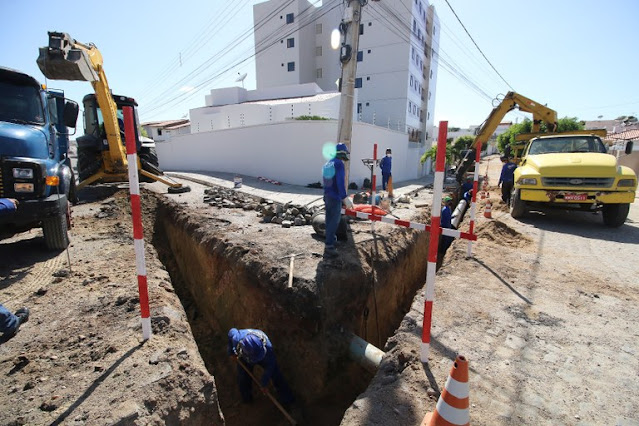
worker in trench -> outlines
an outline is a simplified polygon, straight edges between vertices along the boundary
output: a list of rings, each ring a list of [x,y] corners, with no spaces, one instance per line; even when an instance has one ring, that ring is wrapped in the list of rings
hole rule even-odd
[[[353,204],[346,191],[344,161],[349,161],[349,152],[347,146],[342,143],[336,144],[336,152],[334,157],[324,164],[322,172],[323,178],[325,213],[325,256],[332,257],[337,256],[337,251],[335,246],[337,241],[337,231],[341,217],[342,202],[346,208],[351,209]]]
[[[1,304],[0,305],[0,331],[2,334],[2,342],[14,337],[22,323],[28,321],[29,317],[29,309],[25,307],[21,308],[14,314],[12,313]],[[0,216],[9,214],[16,211],[19,203],[18,200],[10,198],[0,198]]]
[[[241,329],[231,328],[228,333],[228,346],[227,351],[229,356],[238,363],[242,363],[251,373],[255,365],[259,365],[264,369],[260,382],[261,391],[266,394],[268,385],[271,380],[277,392],[280,403],[286,407],[294,402],[294,397],[291,390],[279,369],[274,351],[271,342],[268,337],[263,331],[256,329]],[[237,365],[238,383],[242,400],[245,404],[253,402],[252,387],[252,379],[249,374],[241,365]]]
[[[443,230],[443,228],[452,229],[452,213],[454,204],[452,196],[448,195],[445,195],[442,200],[442,208],[441,212],[440,225]],[[436,268],[437,270],[441,267],[446,252],[454,240],[454,237],[448,236],[441,234],[438,246],[438,251]]]

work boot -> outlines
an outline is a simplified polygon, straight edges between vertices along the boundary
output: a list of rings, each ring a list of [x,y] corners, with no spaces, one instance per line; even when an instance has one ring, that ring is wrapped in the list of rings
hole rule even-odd
[[[14,329],[6,333],[5,334],[7,338],[10,338],[14,336],[17,332],[21,324],[22,324],[28,321],[29,317],[29,309],[25,307],[24,307],[15,312],[15,316],[16,316],[18,320],[16,325]]]
[[[338,256],[338,253],[336,248],[334,247],[325,247],[324,256],[326,258],[334,258]]]

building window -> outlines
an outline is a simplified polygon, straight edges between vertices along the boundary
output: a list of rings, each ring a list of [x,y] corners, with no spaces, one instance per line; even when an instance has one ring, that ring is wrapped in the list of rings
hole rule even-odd
[[[316,46],[316,56],[322,56],[322,46]]]
[[[414,34],[417,30],[416,24],[416,20],[414,18],[413,21],[413,32]]]
[[[430,71],[430,77],[432,80],[433,73],[432,68]]]
[[[413,61],[415,58],[415,51],[414,47],[411,47],[411,54]]]
[[[322,25],[323,24],[320,23],[316,24],[316,34],[322,34]]]
[[[353,87],[357,88],[361,88],[362,86],[362,78],[356,78],[355,81],[355,86]]]
[[[410,77],[410,83],[411,87],[413,87],[414,81],[412,74]]]
[[[362,35],[364,34],[364,25],[362,24],[360,24],[359,29],[359,34]]]
[[[430,112],[428,112],[427,115],[427,119],[430,119]]]
[[[162,134],[162,130],[160,129],[157,130],[158,136],[161,136]]]
[[[416,113],[417,109],[415,104],[413,104],[413,114],[416,115]]]
[[[286,15],[286,23],[289,24],[293,23],[294,21],[294,14],[292,13],[290,13]]]
[[[431,92],[429,91],[428,99],[430,100],[431,98]]]
[[[288,38],[287,41],[287,48],[293,48],[295,45],[294,38]]]
[[[357,60],[358,62],[362,62],[363,60],[363,51],[358,51],[357,56]]]
[[[408,101],[408,112],[411,113],[412,109],[412,105],[411,101]]]
[[[322,68],[318,68],[317,70],[316,68],[316,78],[320,79],[323,78],[323,72]]]
[[[369,50],[368,48],[367,53],[370,54],[371,52],[370,48]]]
[[[362,103],[357,103],[357,112],[358,114],[362,113]]]
[[[366,80],[369,81],[370,81],[370,76],[367,76]]]
[[[288,71],[290,72],[295,71],[295,62],[290,62],[286,65],[288,66]]]

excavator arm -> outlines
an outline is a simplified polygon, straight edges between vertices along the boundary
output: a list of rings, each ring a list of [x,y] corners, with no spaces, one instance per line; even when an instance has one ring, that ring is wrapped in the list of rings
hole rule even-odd
[[[532,132],[538,133],[542,122],[546,123],[549,132],[554,132],[557,128],[557,112],[551,109],[513,91],[507,93],[498,105],[494,107],[488,117],[479,128],[474,141],[471,146],[471,149],[456,168],[456,180],[461,183],[465,174],[473,164],[475,159],[474,150],[482,146],[488,141],[499,125],[506,114],[511,111],[517,108],[521,111],[531,113],[533,116]]]
[[[103,57],[95,45],[81,43],[70,37],[68,33],[54,32],[49,32],[49,46],[40,48],[37,64],[46,78],[57,80],[72,80],[89,81],[93,87],[99,107],[102,113],[106,135],[109,147],[108,153],[110,161],[104,161],[105,173],[119,173],[126,172],[127,166],[126,151],[120,135],[117,113],[117,107],[113,99],[103,67]]]

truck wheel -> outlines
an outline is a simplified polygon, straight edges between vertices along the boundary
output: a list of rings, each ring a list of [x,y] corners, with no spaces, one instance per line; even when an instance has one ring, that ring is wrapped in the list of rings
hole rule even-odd
[[[154,147],[141,147],[139,151],[139,156],[142,169],[150,173],[157,175],[161,175],[163,174],[159,167],[159,162],[156,150]],[[154,182],[154,180],[140,174],[139,179],[142,182]]]
[[[63,250],[68,246],[69,242],[68,232],[69,214],[69,209],[67,208],[65,212],[57,216],[46,218],[43,221],[42,226],[46,247],[51,250]]]
[[[77,168],[79,180],[81,182],[92,176],[97,173],[100,169],[102,165],[102,157],[100,152],[90,149],[78,146],[78,159]]]
[[[630,204],[605,204],[602,209],[603,217],[603,221],[606,226],[611,227],[618,227],[622,226],[625,221],[627,217],[629,212]]]
[[[526,206],[525,202],[521,200],[520,193],[520,189],[514,189],[511,195],[510,204],[510,211],[511,217],[516,218],[514,219],[520,218],[524,216],[526,212]]]

